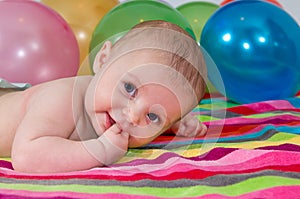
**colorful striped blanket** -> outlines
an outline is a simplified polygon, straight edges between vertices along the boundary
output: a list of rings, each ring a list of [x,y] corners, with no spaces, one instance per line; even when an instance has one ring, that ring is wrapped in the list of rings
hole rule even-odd
[[[129,150],[126,156],[117,163],[109,167],[97,168],[81,172],[35,175],[13,172],[10,159],[0,159],[0,198],[38,198],[42,199],[59,198],[63,199],[74,198],[107,198],[111,199],[118,198],[148,199],[157,198],[211,198],[215,199],[236,198],[300,198],[300,135],[300,98],[296,97],[284,100],[268,101],[243,105],[238,105],[220,96],[212,98],[207,98],[192,112],[209,126],[209,133],[204,137],[191,139],[174,137],[170,135],[161,136],[145,147]]]

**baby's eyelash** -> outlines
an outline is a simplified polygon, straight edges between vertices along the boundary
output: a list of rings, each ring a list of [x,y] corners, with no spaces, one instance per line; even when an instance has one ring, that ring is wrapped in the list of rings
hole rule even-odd
[[[136,96],[138,91],[136,87],[136,86],[131,83],[125,82],[124,85],[124,87],[126,91],[131,97],[135,97]]]
[[[148,112],[147,117],[151,122],[158,123],[160,122],[160,118],[157,114],[153,113],[149,113]]]

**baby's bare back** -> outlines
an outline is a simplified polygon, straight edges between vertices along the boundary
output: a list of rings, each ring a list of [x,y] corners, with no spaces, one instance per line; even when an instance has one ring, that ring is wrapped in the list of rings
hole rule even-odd
[[[20,134],[15,133],[20,133],[26,137],[35,137],[60,134],[56,136],[71,137],[75,128],[75,124],[74,124],[72,108],[74,84],[76,78],[66,78],[38,85],[30,88],[24,91],[13,92],[0,96],[0,157],[11,156],[12,146],[16,136],[19,135],[19,143],[20,141]],[[77,94],[82,97],[90,80],[89,77],[78,78],[78,86],[79,90]],[[83,99],[77,100],[79,104],[83,104],[79,101]],[[21,130],[19,126],[23,126]],[[78,105],[77,108],[81,109]],[[58,123],[62,125],[57,125]],[[72,137],[77,137],[73,135]]]

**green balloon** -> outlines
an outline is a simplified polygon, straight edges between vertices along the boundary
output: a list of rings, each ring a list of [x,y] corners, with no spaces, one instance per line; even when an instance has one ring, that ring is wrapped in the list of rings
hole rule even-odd
[[[115,7],[106,14],[100,21],[96,27],[93,33],[90,44],[90,62],[92,66],[92,64],[96,55],[104,41],[108,40],[112,40],[114,42],[123,34],[128,31],[134,26],[139,23],[144,21],[155,20],[164,20],[175,24],[179,26],[185,30],[196,40],[194,33],[191,26],[186,18],[176,9],[164,3],[158,1],[146,0],[131,0],[120,4]]]
[[[219,5],[213,3],[205,2],[191,2],[184,4],[176,8],[180,13],[184,15],[189,22],[197,38],[197,41],[200,41],[200,37],[202,32],[202,30],[207,21],[210,17],[219,7]]]
[[[191,2],[184,4],[176,8],[189,22],[195,35],[196,35],[197,41],[200,41],[202,30],[204,27],[206,23],[213,13],[217,12],[216,11],[219,7],[219,5],[213,3],[207,2]],[[210,81],[207,82],[207,87],[206,91],[210,93],[215,92],[217,92],[216,88],[214,87]]]

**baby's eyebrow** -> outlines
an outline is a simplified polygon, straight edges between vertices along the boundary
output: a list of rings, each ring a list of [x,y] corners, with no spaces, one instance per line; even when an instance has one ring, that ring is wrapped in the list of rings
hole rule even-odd
[[[133,72],[128,71],[122,76],[125,77],[129,77],[129,79],[131,82],[132,83],[136,85],[134,86],[140,87],[138,86],[142,85],[142,83],[139,77],[132,73]]]

